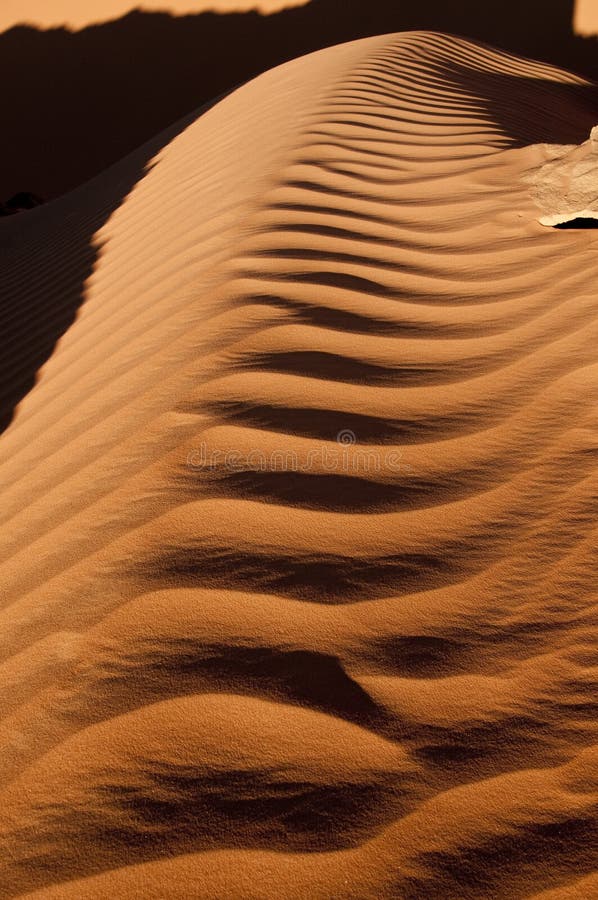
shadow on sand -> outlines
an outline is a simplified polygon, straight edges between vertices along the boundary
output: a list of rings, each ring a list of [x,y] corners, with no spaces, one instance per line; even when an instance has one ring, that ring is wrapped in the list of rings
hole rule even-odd
[[[151,159],[197,116],[193,115],[179,122],[121,162],[113,176],[95,178],[77,191],[59,198],[53,203],[0,219],[0,434],[12,423],[16,407],[35,384],[38,371],[51,356],[57,342],[73,323],[85,298],[85,284],[94,269],[100,250],[94,236],[149,170]]]
[[[0,201],[24,189],[51,199],[84,182],[185,115],[237,85],[282,62],[323,47],[366,36],[411,29],[447,31],[547,61],[598,79],[598,41],[573,35],[572,26],[574,0],[546,4],[546,0],[462,0],[457,4],[434,0],[313,0],[308,5],[267,16],[252,12],[233,14],[206,13],[182,17],[136,11],[118,20],[72,33],[61,28],[42,32],[30,27],[16,27],[0,36],[0,80],[11,88],[0,95],[0,118],[5,130],[0,171]]]
[[[75,318],[84,298],[84,287],[98,256],[93,237],[143,176],[152,157],[181,130],[210,105],[209,101],[276,64],[322,47],[364,36],[415,28],[449,31],[598,76],[597,41],[572,35],[573,0],[551,5],[542,0],[485,0],[461,0],[457,7],[442,0],[314,0],[306,6],[264,17],[256,13],[217,15],[212,13],[176,18],[163,14],[135,12],[119,20],[73,33],[60,28],[44,32],[22,26],[0,35],[0,78],[12,88],[0,94],[0,114],[5,130],[0,171],[0,199],[25,190],[51,199],[65,193],[152,139],[118,168],[118,177],[88,182],[74,198],[67,194],[50,205],[0,220],[0,432],[12,421],[15,407],[35,383],[36,375]],[[578,142],[596,121],[596,91],[590,87],[547,84],[530,78],[524,86],[508,74],[478,74],[487,81],[483,92],[493,98],[491,114],[503,123],[515,146],[530,142],[530,133],[536,141]],[[509,101],[514,88],[525,91],[525,106],[536,112],[532,131],[528,116],[519,124]],[[69,240],[59,239],[67,219]],[[558,118],[559,104],[571,114]]]

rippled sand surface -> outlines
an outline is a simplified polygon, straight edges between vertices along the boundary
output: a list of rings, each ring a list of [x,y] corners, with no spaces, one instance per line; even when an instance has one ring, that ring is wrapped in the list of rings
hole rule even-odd
[[[435,900],[588,898],[597,894],[596,597],[598,242],[596,232],[545,228],[531,191],[534,175],[567,145],[584,142],[597,121],[597,90],[577,76],[441,34],[405,33],[346,44],[294,61],[249,83],[190,124],[157,154],[145,175],[94,238],[98,261],[86,284],[85,302],[1,439],[1,477],[0,897],[89,898],[329,898]],[[134,157],[55,204],[0,222],[2,318],[24,317],[35,336],[63,314],[61,284],[69,277],[74,221],[94,222],[111,183],[136,163]],[[21,378],[28,353],[16,352],[2,363],[3,393]],[[44,280],[42,261],[57,252],[66,262],[51,284]]]

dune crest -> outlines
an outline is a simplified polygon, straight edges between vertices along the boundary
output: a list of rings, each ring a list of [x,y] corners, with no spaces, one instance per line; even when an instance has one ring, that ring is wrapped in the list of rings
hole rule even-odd
[[[596,503],[597,256],[594,232],[552,231],[540,226],[532,181],[549,160],[547,144],[580,145],[596,122],[596,88],[577,76],[449,36],[422,32],[384,36],[331,48],[267,72],[188,124],[153,157],[144,175],[94,238],[97,261],[85,285],[85,301],[2,437],[2,677],[0,737],[0,897],[76,898],[135,897],[439,898],[528,897],[562,900],[594,885],[597,808],[595,691]],[[0,222],[7,319],[36,313],[30,328],[45,329],[61,314],[60,283],[48,286],[34,264],[41,243],[63,254],[68,278],[73,222],[96,221],[112,185],[149,156],[146,149],[59,202]],[[3,375],[9,385],[30,363],[25,352],[10,356]]]

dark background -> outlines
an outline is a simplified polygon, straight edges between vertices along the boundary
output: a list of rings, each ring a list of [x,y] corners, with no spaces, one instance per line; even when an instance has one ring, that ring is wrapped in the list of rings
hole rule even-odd
[[[206,13],[181,17],[135,11],[119,20],[72,33],[62,28],[43,31],[21,26],[0,34],[0,120],[3,136],[0,154],[0,201],[19,191],[30,191],[47,199],[60,195],[90,178],[187,113],[275,65],[320,48],[356,38],[408,29],[440,30],[472,38],[521,54],[551,62],[598,80],[598,40],[574,35],[572,28],[574,0],[312,0],[307,6],[266,16],[253,12],[229,14]]]

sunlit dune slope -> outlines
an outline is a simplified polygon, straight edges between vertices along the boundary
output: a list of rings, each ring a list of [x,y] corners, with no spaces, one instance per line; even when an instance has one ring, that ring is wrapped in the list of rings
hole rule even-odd
[[[408,33],[359,41],[302,58],[257,78],[190,124],[153,157],[147,172],[94,238],[96,260],[85,286],[85,301],[2,437],[0,740],[0,897],[77,898],[380,898],[569,900],[595,891],[597,782],[595,696],[598,310],[596,232],[543,228],[532,194],[533,177],[558,151],[549,145],[582,143],[598,120],[597,90],[576,76],[440,34]],[[142,167],[147,148],[77,192],[40,209],[0,222],[4,324],[16,318],[31,330],[31,343],[67,328],[61,287],[79,267],[80,232],[101,217],[115,181]],[[2,370],[4,397],[32,363],[28,343],[8,351]],[[52,283],[43,276],[53,253]]]

